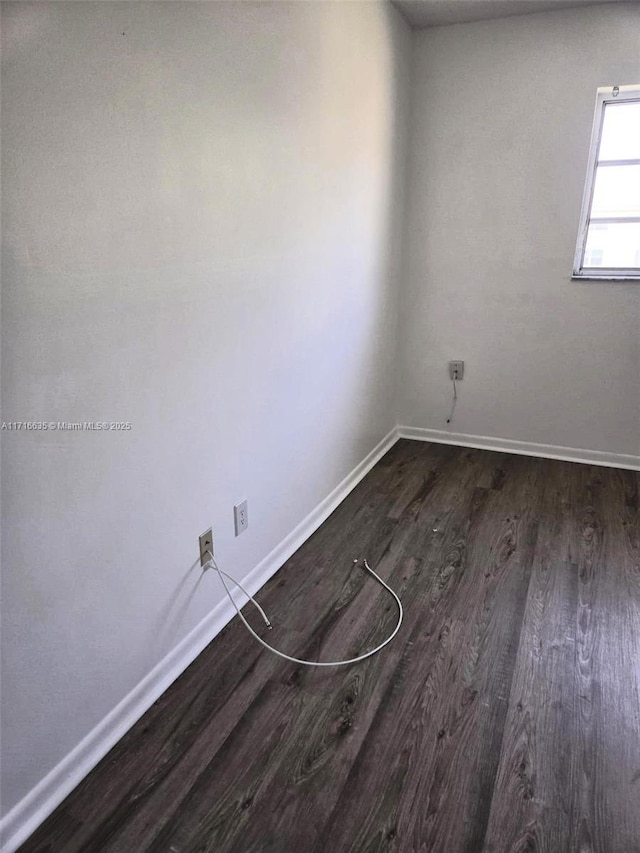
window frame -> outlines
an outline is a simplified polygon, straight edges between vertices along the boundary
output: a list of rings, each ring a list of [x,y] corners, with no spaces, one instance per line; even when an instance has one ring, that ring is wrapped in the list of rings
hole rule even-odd
[[[588,232],[598,161],[598,157],[605,113],[605,104],[610,103],[619,103],[625,101],[640,101],[640,84],[599,87],[597,91],[595,111],[590,142],[587,172],[580,216],[580,222],[573,267],[572,278],[580,280],[640,281],[640,267],[622,268],[584,267],[584,262]],[[625,221],[638,221],[632,218]]]

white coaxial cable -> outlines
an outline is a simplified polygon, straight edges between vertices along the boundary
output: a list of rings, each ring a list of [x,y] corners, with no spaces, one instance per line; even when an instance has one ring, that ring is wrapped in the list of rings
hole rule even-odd
[[[452,405],[449,417],[447,418],[446,423],[448,424],[452,421],[456,405],[457,399],[457,392],[456,381],[453,377],[453,394]]]
[[[260,644],[279,657],[294,663],[309,666],[342,666],[359,662],[377,653],[393,639],[399,630],[403,619],[403,609],[401,601],[395,592],[369,567],[366,557],[363,562],[365,569],[394,597],[398,610],[398,620],[391,634],[381,643],[373,649],[361,655],[347,660],[323,662],[302,660],[288,655],[269,645],[254,631],[245,618],[235,601],[225,581],[225,577],[235,584],[260,611],[264,620],[268,627],[272,628],[270,621],[260,606],[236,580],[219,568],[212,555],[207,564],[216,570],[224,587],[225,591],[235,610],[247,629]],[[359,560],[353,559],[353,565],[357,564]]]
[[[229,580],[244,593],[247,598],[251,601],[260,612],[266,625],[270,630],[273,627],[260,604],[254,599],[238,581],[215,565],[213,558],[210,558],[210,562],[214,563],[216,569],[220,574],[225,576]]]

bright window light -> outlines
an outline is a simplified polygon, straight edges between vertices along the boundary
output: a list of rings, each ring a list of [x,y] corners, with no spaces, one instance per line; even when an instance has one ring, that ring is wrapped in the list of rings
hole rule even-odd
[[[589,161],[573,275],[580,278],[640,280],[640,85],[598,88]]]

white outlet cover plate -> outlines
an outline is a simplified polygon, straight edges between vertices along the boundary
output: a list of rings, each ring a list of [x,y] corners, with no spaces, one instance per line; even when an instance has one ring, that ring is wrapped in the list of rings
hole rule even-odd
[[[237,537],[248,528],[248,507],[247,500],[245,499],[234,506],[234,514],[235,536]]]

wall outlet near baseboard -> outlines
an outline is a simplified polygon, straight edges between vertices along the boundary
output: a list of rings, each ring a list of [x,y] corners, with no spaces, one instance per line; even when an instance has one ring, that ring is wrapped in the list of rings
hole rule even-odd
[[[450,379],[454,380],[459,381],[463,379],[464,371],[464,361],[460,360],[453,360],[449,362],[449,373]]]
[[[210,528],[199,536],[200,566],[205,567],[214,554],[214,549],[212,528]]]
[[[247,500],[245,499],[234,506],[234,514],[235,536],[237,537],[247,529],[249,521],[248,520],[248,509]]]

